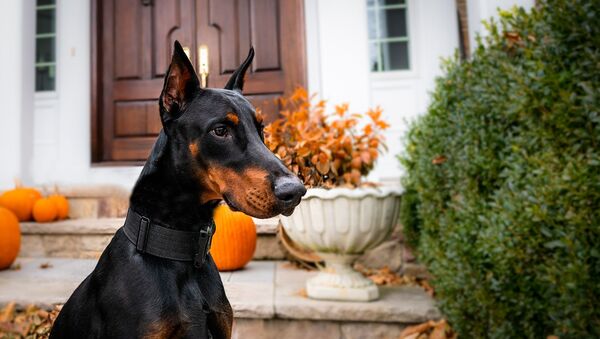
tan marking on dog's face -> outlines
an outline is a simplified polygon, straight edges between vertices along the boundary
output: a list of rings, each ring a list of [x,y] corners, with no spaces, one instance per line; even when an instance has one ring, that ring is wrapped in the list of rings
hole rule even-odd
[[[207,172],[209,181],[213,183],[218,193],[222,196],[227,196],[228,200],[237,208],[249,215],[260,218],[272,217],[277,203],[277,199],[274,195],[269,178],[269,173],[263,169],[253,167],[246,169],[239,173],[231,169],[218,166],[209,168]]]
[[[238,125],[239,123],[239,119],[238,115],[232,112],[228,112],[226,115],[226,119],[233,123],[234,125]]]
[[[219,188],[215,183],[210,180],[209,176],[206,170],[203,168],[198,167],[195,171],[196,177],[198,178],[199,182],[202,187],[201,193],[199,197],[200,204],[204,204],[212,200],[221,200],[222,196],[219,192]]]
[[[193,142],[188,145],[188,148],[193,158],[196,158],[198,154],[199,150],[198,144],[194,142]]]

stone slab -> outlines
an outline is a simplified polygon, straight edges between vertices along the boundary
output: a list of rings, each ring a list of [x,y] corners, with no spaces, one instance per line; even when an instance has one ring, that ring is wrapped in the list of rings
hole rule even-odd
[[[331,328],[328,324],[342,322],[334,327],[334,333],[349,333],[353,331],[350,325],[342,323],[365,322],[381,324],[385,328],[385,324],[399,324],[416,323],[439,318],[440,314],[436,308],[433,300],[418,287],[397,287],[380,289],[381,299],[373,302],[355,302],[321,301],[308,299],[303,291],[305,280],[316,273],[294,268],[291,265],[272,261],[252,261],[243,271],[221,273],[221,277],[236,318],[265,320],[286,319],[298,321],[313,320],[325,325],[323,330]],[[32,303],[49,308],[52,304],[64,303],[79,284],[95,268],[96,260],[85,259],[33,258],[17,258],[22,269],[0,271],[0,306],[15,300],[21,308]],[[247,324],[243,326],[270,328],[280,326],[267,323]],[[44,269],[39,266],[49,263],[49,267]],[[293,324],[297,327],[301,330],[304,325]]]
[[[299,319],[330,320],[412,323],[416,323],[439,318],[441,315],[435,306],[434,301],[419,287],[402,286],[394,287],[380,287],[380,297],[377,301],[365,302],[348,302],[317,300],[310,299],[306,296],[305,283],[306,279],[315,275],[316,273],[294,268],[285,263],[278,263],[276,270],[275,285],[275,313],[278,318]]]
[[[85,219],[70,219],[48,223],[24,222],[20,223],[21,233],[25,235],[32,234],[87,234],[96,234],[113,235],[124,223],[124,218],[87,218]]]
[[[280,223],[279,218],[280,217],[273,217],[275,218],[263,219],[253,218],[255,224],[257,229],[257,233],[260,234],[271,234],[275,235],[277,232],[278,227]]]
[[[75,289],[92,270],[96,264],[97,260],[42,258],[38,259],[18,258],[16,262],[21,266],[20,270],[8,270],[0,271],[0,306],[14,300],[20,308],[31,304],[35,304],[45,308],[52,308],[52,304],[64,303]],[[48,264],[48,268],[40,268],[44,264]]]
[[[73,219],[94,218],[99,218],[100,199],[94,198],[69,198],[69,218]]]
[[[101,185],[96,184],[92,185],[66,185],[58,187],[58,191],[63,195],[69,198],[96,198],[113,197],[127,200],[130,194],[130,190],[120,186],[114,185]]]
[[[286,251],[283,247],[277,236],[266,233],[258,233],[256,248],[253,257],[254,260],[281,260],[285,259],[286,255]]]
[[[232,337],[234,339],[254,338],[269,339],[300,339],[311,338],[318,339],[322,338],[333,339],[395,339],[399,338],[406,325],[393,323],[361,322],[316,321],[304,320],[274,319],[254,319],[236,318],[234,321]]]
[[[20,224],[22,236],[20,256],[25,257],[49,257],[91,259],[97,259],[111,240],[114,234],[124,223],[125,218],[87,218],[85,219],[71,219],[49,223],[24,222]],[[266,223],[257,225],[258,236],[256,249],[253,259],[258,260],[279,260],[285,258],[285,251],[275,235],[271,233],[273,220],[278,221],[274,219],[258,220]]]
[[[30,304],[34,304],[44,308],[51,309],[53,305],[65,303],[75,289],[93,271],[98,261],[94,259],[41,258],[19,258],[14,262],[21,268],[17,270],[10,269],[0,271],[0,308],[7,303],[14,301],[18,307],[23,308]],[[227,280],[231,273],[225,272],[221,274],[222,280]]]
[[[252,261],[243,269],[238,271],[232,272],[230,277],[224,284],[227,295],[234,310],[234,317],[253,318],[272,318],[274,315],[274,285],[275,263],[271,261]]]

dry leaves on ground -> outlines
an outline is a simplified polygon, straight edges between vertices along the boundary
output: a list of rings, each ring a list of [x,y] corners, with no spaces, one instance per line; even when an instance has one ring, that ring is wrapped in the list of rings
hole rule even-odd
[[[53,310],[49,312],[32,305],[21,311],[17,311],[15,303],[13,302],[6,305],[0,312],[0,339],[9,339],[18,338],[37,339],[48,338],[53,324],[60,310],[61,306],[56,306]]]
[[[426,293],[432,297],[434,296],[434,290],[426,279],[419,278],[409,275],[401,275],[394,272],[387,267],[387,266],[380,269],[372,269],[359,264],[355,264],[354,268],[368,278],[378,285],[387,286],[398,286],[402,285],[415,286],[419,286],[424,289]]]
[[[441,319],[443,320],[435,321],[431,320],[427,322],[420,324],[410,326],[404,329],[400,335],[399,339],[456,339],[457,335],[451,328],[445,319]]]
[[[47,262],[40,264],[39,268],[41,269],[45,269],[52,268],[53,266],[50,262]]]

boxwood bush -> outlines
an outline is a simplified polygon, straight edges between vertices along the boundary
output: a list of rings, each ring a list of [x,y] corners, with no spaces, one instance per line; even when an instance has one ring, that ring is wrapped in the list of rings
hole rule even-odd
[[[400,158],[408,173],[403,180],[409,194],[401,215],[410,242],[418,244],[418,256],[428,265],[442,310],[463,338],[546,338],[549,334],[565,338],[600,338],[600,1],[578,0],[539,1],[536,8],[528,12],[522,9],[500,12],[499,22],[488,22],[486,39],[480,40],[470,60],[462,61],[455,57],[444,62],[444,76],[438,79],[428,112],[413,125],[408,133],[406,151]]]

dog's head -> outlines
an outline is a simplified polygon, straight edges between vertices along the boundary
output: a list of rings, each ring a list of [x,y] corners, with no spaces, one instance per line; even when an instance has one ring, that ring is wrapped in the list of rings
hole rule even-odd
[[[159,100],[160,112],[164,132],[171,141],[172,149],[177,160],[175,167],[179,172],[192,174],[200,188],[200,203],[223,199],[231,208],[259,218],[268,218],[279,214],[290,215],[306,191],[302,182],[285,167],[264,144],[262,119],[251,104],[242,94],[245,74],[254,56],[254,49],[250,50],[248,57],[233,74],[224,89],[201,89],[194,69],[179,43],[175,42],[174,52],[170,66],[165,77],[164,87]]]

